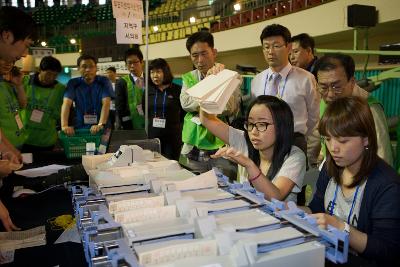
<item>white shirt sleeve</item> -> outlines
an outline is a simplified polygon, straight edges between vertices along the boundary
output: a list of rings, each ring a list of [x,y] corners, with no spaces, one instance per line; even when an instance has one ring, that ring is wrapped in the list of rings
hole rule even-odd
[[[184,110],[187,112],[197,112],[199,108],[199,106],[198,101],[197,101],[186,92],[188,88],[186,84],[183,82],[181,90],[180,98],[180,102],[183,110]]]
[[[308,80],[307,84],[306,99],[305,97],[306,103],[308,116],[307,123],[307,129],[306,136],[309,136],[313,131],[317,124],[319,120],[320,110],[320,95],[317,90],[315,78],[311,75],[309,79]]]
[[[297,147],[293,145],[290,153],[285,160],[281,168],[276,175],[273,180],[280,176],[287,177],[295,183],[294,189],[293,187],[292,192],[296,193],[300,192],[303,186],[303,182],[306,169],[306,158],[304,152]]]

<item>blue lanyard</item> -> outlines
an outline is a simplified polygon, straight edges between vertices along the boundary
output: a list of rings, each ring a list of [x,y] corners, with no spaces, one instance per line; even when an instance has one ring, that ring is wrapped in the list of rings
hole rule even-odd
[[[278,85],[278,95],[276,95],[280,98],[282,98],[284,93],[287,81],[290,73],[292,69],[291,68],[286,76],[284,84],[280,93],[279,90],[280,92],[279,88],[280,82]],[[269,76],[268,74],[265,81],[264,90],[264,95],[266,95],[266,91],[267,85],[269,81]]]
[[[162,118],[165,118],[165,110],[166,94],[166,89],[165,89],[163,98],[162,109]],[[154,100],[154,116],[157,117],[157,101],[158,93],[158,89],[156,89],[156,94]]]
[[[350,221],[351,215],[353,212],[353,211],[357,197],[360,186],[361,185],[358,185],[355,192],[352,203],[350,211],[347,219],[347,223],[350,224]],[[332,217],[334,210],[334,208],[336,204],[336,201],[338,189],[338,185],[337,183],[336,187],[333,200],[332,199],[332,204],[330,210],[329,209],[329,213]]]

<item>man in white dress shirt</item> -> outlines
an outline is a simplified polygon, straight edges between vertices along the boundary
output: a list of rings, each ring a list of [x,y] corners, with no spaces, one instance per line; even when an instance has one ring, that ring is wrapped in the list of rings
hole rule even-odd
[[[264,28],[260,37],[263,52],[265,59],[269,66],[269,68],[260,73],[252,80],[251,89],[251,96],[254,98],[260,95],[273,95],[281,98],[289,104],[294,116],[294,124],[295,140],[294,144],[304,151],[306,155],[307,147],[306,138],[312,131],[316,125],[319,119],[319,105],[320,97],[316,89],[316,84],[314,76],[310,73],[300,68],[291,65],[288,58],[291,47],[291,35],[289,30],[284,26],[277,24],[272,24]]]

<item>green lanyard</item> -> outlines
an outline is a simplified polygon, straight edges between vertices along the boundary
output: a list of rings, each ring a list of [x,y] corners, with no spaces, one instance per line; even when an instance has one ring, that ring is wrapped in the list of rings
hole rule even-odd
[[[9,110],[13,113],[15,114],[16,113],[19,111],[19,104],[18,104],[14,102],[10,93],[8,89],[9,88],[3,88],[3,90],[7,91],[7,96],[6,94],[8,104],[9,106]],[[15,93],[15,89],[13,88],[12,89]]]

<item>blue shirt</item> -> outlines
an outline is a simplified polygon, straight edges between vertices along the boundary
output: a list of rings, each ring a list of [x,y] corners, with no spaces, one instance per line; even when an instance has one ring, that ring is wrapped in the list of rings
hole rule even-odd
[[[102,100],[105,98],[110,97],[110,92],[112,91],[112,87],[111,83],[108,78],[101,76],[96,76],[93,83],[89,85],[86,83],[82,77],[74,78],[69,81],[65,92],[64,97],[72,100],[75,104],[75,114],[74,127],[78,129],[81,128],[88,128],[92,125],[84,124],[84,114],[97,115],[97,123],[100,118],[101,111],[102,107]]]

